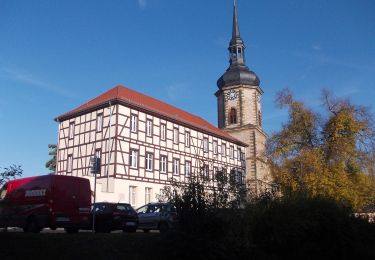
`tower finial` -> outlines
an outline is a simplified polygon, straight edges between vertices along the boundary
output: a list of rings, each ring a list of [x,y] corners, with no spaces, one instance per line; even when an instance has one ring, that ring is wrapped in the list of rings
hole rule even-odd
[[[234,0],[233,9],[233,24],[232,35],[232,39],[237,38],[241,37],[240,36],[240,33],[238,23],[237,15],[236,0]]]

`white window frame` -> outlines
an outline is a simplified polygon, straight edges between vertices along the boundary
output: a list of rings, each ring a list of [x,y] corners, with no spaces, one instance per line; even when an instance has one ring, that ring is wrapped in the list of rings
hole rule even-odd
[[[131,132],[137,132],[138,128],[137,130],[138,122],[138,116],[135,114],[131,114],[130,127]]]
[[[129,162],[130,168],[137,169],[138,167],[138,158],[139,154],[138,150],[134,149],[130,149],[129,158]]]
[[[222,156],[226,156],[226,143],[222,143],[221,146],[221,151],[222,149],[221,153],[222,151]]]
[[[69,123],[69,139],[73,139],[74,137],[75,123],[74,121],[73,121]]]
[[[185,131],[185,145],[186,147],[190,147],[190,132],[189,131]]]
[[[213,152],[216,156],[218,153],[218,142],[214,140],[213,143]]]
[[[179,175],[180,171],[180,160],[176,158],[173,158],[173,175]]]
[[[173,131],[173,142],[174,144],[178,144],[179,142],[179,130],[178,128],[174,128]]]
[[[185,164],[185,176],[189,177],[190,175],[191,177],[191,168],[192,170],[191,166],[191,164],[192,166],[191,161],[187,161],[186,159]]]
[[[209,176],[210,178],[209,173],[209,165],[207,164],[206,163],[203,167],[203,171],[204,177],[207,179],[205,180],[209,180]]]
[[[234,146],[232,145],[230,145],[230,148],[229,155],[232,160],[234,157]]]
[[[148,171],[152,171],[153,169],[153,154],[148,152],[146,152],[146,161],[145,159],[146,166],[146,170]]]
[[[167,156],[161,155],[160,160],[160,172],[163,173],[167,173]]]
[[[203,138],[203,150],[206,154],[207,153],[209,149],[209,145],[208,138]]]
[[[162,140],[166,140],[166,126],[165,124],[161,124],[160,129],[160,139]]]
[[[136,188],[138,187],[134,186],[129,186],[129,204],[131,204],[131,206],[135,206],[136,204]]]
[[[145,204],[147,204],[151,202],[151,200],[152,188],[148,187],[145,187]]]
[[[146,136],[151,137],[152,137],[152,132],[153,124],[152,120],[148,119],[146,121]]]
[[[72,173],[73,169],[73,155],[71,154],[69,154],[67,158],[67,173]]]
[[[104,114],[100,113],[98,115],[97,113],[96,127],[96,131],[98,132],[102,131],[103,127],[103,115]]]

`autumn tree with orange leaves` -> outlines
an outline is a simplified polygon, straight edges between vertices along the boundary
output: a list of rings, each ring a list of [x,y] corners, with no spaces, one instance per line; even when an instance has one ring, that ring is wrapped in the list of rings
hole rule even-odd
[[[310,197],[328,197],[346,203],[355,209],[360,210],[373,204],[375,200],[375,130],[373,118],[368,107],[355,105],[349,100],[335,98],[329,91],[322,91],[322,102],[325,113],[320,114],[307,107],[303,102],[295,100],[290,90],[285,89],[277,94],[276,102],[279,107],[288,109],[288,120],[279,132],[274,133],[268,140],[267,151],[275,181],[279,186],[283,195],[300,192]]]

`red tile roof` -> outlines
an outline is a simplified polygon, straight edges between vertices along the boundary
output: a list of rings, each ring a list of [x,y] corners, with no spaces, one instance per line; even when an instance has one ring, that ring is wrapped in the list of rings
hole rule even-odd
[[[120,85],[115,87],[82,105],[71,111],[57,117],[56,120],[60,122],[96,109],[104,106],[108,106],[109,100],[113,104],[120,103],[130,107],[145,111],[145,112],[158,115],[167,119],[190,127],[205,133],[207,133],[244,146],[246,145],[226,132],[214,126],[205,120],[199,117],[180,109],[166,103],[123,86]]]

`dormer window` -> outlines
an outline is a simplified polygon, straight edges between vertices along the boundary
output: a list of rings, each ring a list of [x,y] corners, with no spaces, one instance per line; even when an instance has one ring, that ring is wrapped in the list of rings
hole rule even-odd
[[[229,117],[229,123],[232,124],[237,124],[237,112],[235,108],[231,108],[230,110]]]

